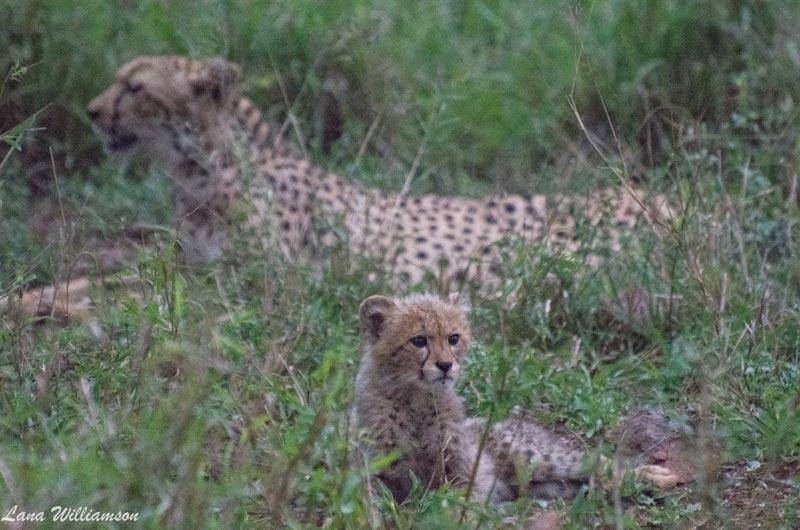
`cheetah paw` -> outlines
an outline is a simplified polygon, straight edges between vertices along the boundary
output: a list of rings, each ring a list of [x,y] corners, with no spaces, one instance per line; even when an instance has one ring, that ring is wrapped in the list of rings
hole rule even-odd
[[[638,480],[652,484],[662,489],[669,489],[675,487],[678,482],[678,477],[673,471],[663,466],[657,465],[641,465],[635,469],[635,475]]]
[[[5,296],[0,298],[0,306],[9,306],[27,315],[36,316],[53,316],[59,319],[76,318],[83,321],[88,317],[91,306],[91,300],[89,296],[90,283],[88,278],[83,277],[55,285],[45,286],[32,289],[10,299]]]

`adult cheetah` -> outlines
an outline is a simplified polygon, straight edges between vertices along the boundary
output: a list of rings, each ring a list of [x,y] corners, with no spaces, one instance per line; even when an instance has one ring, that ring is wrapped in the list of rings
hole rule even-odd
[[[573,252],[581,246],[575,227],[581,218],[615,251],[634,228],[666,222],[669,213],[663,196],[648,197],[635,190],[601,189],[587,197],[509,195],[483,199],[390,193],[354,184],[314,166],[264,122],[261,114],[238,90],[239,66],[218,58],[201,61],[178,56],[147,56],[134,59],[120,68],[112,85],[89,104],[88,111],[94,127],[112,153],[137,153],[161,166],[173,179],[175,190],[175,219],[182,246],[191,261],[222,258],[235,238],[247,233],[265,252],[279,251],[291,258],[319,256],[344,243],[352,254],[376,262],[389,278],[399,278],[402,287],[419,282],[427,272],[438,276],[450,290],[475,281],[485,292],[498,287],[499,242],[521,239]]]

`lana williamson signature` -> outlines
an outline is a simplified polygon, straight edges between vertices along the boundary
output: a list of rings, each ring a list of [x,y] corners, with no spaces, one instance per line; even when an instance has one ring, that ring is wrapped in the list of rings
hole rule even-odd
[[[85,506],[76,507],[76,508],[57,506],[50,508],[50,517],[52,521],[63,522],[117,522],[138,521],[139,516],[138,512],[125,512],[121,511],[113,512],[101,512]],[[39,521],[40,522],[45,521],[45,511],[39,511],[27,512],[19,509],[18,505],[14,505],[0,520],[4,522]]]

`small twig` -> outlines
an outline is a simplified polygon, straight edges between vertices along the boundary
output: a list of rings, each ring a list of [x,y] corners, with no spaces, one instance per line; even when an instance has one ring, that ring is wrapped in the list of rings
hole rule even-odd
[[[56,167],[52,147],[49,151],[54,182],[62,223],[63,234],[67,232],[67,227],[66,218],[64,210]],[[58,280],[60,280],[60,273],[66,264],[65,261],[66,248],[71,237],[71,233],[66,240],[60,239],[63,244],[60,250],[59,266],[56,275]],[[65,286],[66,293],[65,302],[64,313],[69,316],[69,284],[70,276],[68,271]],[[58,281],[54,287],[51,314],[51,319],[55,314],[57,305],[56,302],[58,295]]]
[[[796,172],[790,177],[789,188],[785,203],[786,209],[792,209],[797,207],[797,198],[798,176]]]
[[[612,461],[612,495],[616,530],[624,530],[623,517],[623,510],[621,496],[621,485],[624,474],[620,461],[619,455],[616,452]]]
[[[627,167],[625,166],[624,157],[622,157],[623,171],[622,171],[614,165],[589,131],[582,119],[576,103],[573,97],[569,95],[568,99],[571,110],[578,121],[579,126],[594,149],[608,167],[645,214],[645,218],[654,230],[654,223],[649,214],[648,210],[633,189],[626,177],[627,173]],[[600,99],[610,124],[610,117],[602,97]],[[616,142],[619,144],[614,128],[611,126],[613,136]]]
[[[292,380],[292,384],[300,402],[301,406],[306,407],[307,403],[301,386],[295,375],[294,370],[287,363],[285,358],[282,354],[278,354],[280,360]]]
[[[141,378],[143,371],[142,367],[147,356],[153,339],[152,328],[143,318],[139,327],[136,348],[132,357],[132,368],[138,380],[141,380]]]
[[[287,109],[287,121],[291,123],[296,135],[298,139],[298,144],[304,158],[308,159],[309,157],[305,147],[305,140],[296,116],[292,110],[293,106],[289,99],[287,91],[281,75],[276,65],[270,56],[279,87]],[[279,132],[278,136],[282,137],[286,126],[284,125]]]
[[[742,272],[744,279],[745,285],[749,291],[752,285],[749,273],[748,261],[745,251],[744,241],[742,233],[742,224],[739,217],[739,211],[735,206],[725,186],[722,176],[722,155],[718,152],[717,159],[717,172],[716,176],[723,196],[725,210],[731,218],[731,228],[733,236],[736,241]],[[748,182],[749,166],[750,161],[748,160],[743,171],[742,194],[742,200],[743,202]]]
[[[11,471],[7,463],[0,457],[0,476],[5,484],[13,503],[18,504],[21,498],[20,490],[17,487],[11,474]]]
[[[54,184],[56,188],[57,199],[62,220],[62,226],[66,226],[66,218],[63,205],[57,172],[52,147],[49,150],[51,164],[53,175]]]
[[[382,120],[383,114],[382,110],[375,118],[372,122],[360,146],[354,161],[354,167],[358,167],[363,156],[371,140],[371,139],[378,127],[378,126]]]
[[[396,196],[395,202],[393,209],[398,208],[401,200],[408,194],[415,174],[418,169],[425,151],[425,146],[427,145],[434,123],[444,108],[444,104],[442,103],[431,118],[425,129],[425,133],[422,140],[419,145],[413,162],[411,167],[406,175],[404,183],[400,191]]]
[[[0,163],[0,169],[1,171],[3,167],[9,158],[11,154],[15,149],[12,147],[10,147]]]
[[[281,501],[285,501],[288,495],[292,473],[299,464],[306,459],[311,452],[315,442],[319,437],[322,432],[325,425],[326,413],[326,406],[321,406],[316,413],[308,434],[298,449],[296,453],[284,467],[280,465],[274,470],[280,469],[276,477],[276,483],[271,495],[267,494],[266,499],[269,503],[271,509],[275,514],[280,516],[283,512],[283,508],[287,503]]]
[[[97,412],[92,396],[91,385],[86,377],[82,376],[79,381],[81,393],[82,393],[86,401],[90,419],[93,425],[96,426],[98,417]]]
[[[725,270],[722,275],[722,279],[721,283],[719,301],[717,312],[717,316],[715,326],[717,333],[721,333],[721,325],[720,323],[725,309],[728,284],[728,274]]]
[[[289,99],[285,84],[272,54],[267,52],[271,64],[287,109],[287,122],[291,123],[298,138],[299,147],[302,153],[304,158],[309,158],[308,154],[305,148],[305,141],[297,119],[292,110],[294,104]],[[322,59],[325,47],[321,47],[319,52],[315,58],[314,62],[309,71],[314,71]],[[296,99],[300,96],[308,85],[307,81],[308,77],[307,75],[297,93]],[[285,122],[278,133],[278,138],[282,137],[288,124]]]

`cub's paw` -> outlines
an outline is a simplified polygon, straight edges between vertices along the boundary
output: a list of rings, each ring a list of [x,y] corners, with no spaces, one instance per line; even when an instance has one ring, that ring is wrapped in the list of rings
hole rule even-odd
[[[638,480],[649,483],[661,489],[669,489],[674,487],[678,484],[679,480],[678,476],[671,470],[665,467],[657,465],[641,465],[635,469],[635,475]]]

